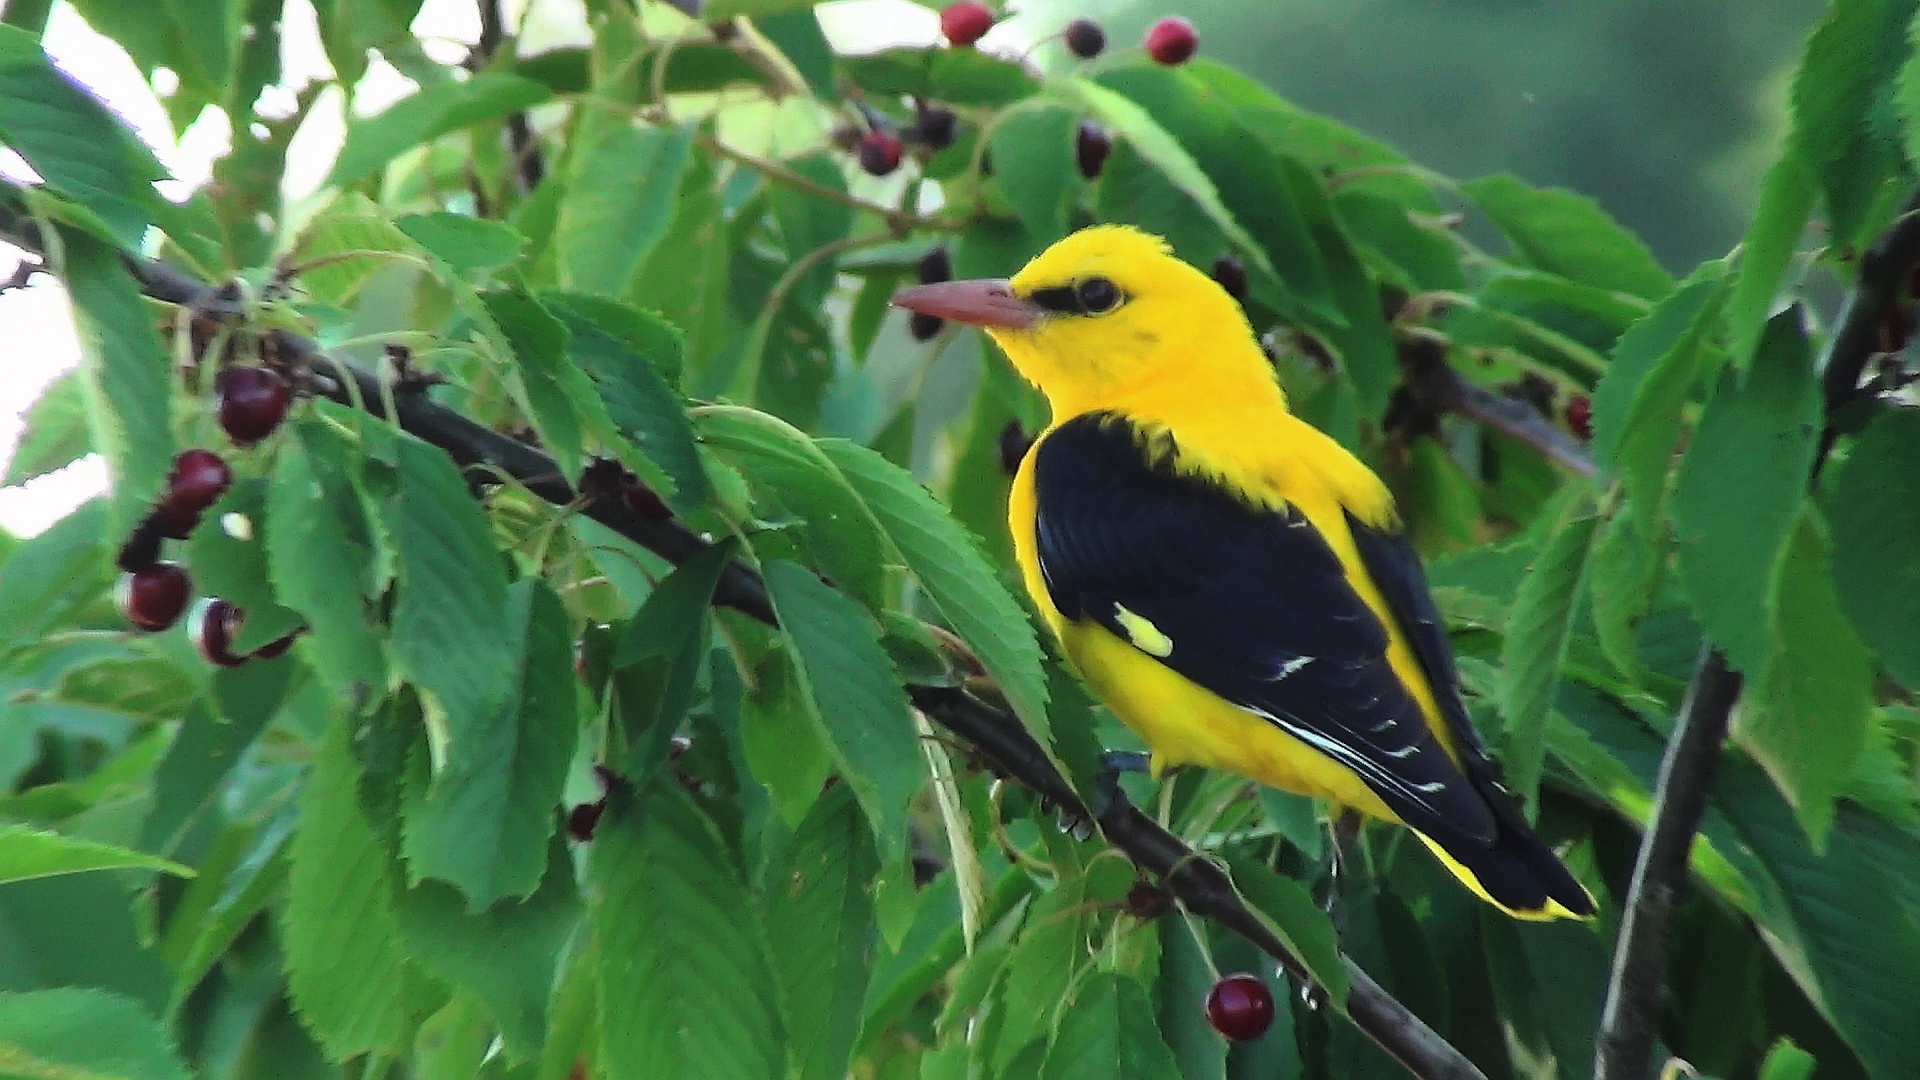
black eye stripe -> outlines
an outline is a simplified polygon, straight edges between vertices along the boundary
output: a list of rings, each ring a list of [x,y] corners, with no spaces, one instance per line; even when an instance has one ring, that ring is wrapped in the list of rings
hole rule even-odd
[[[1104,314],[1120,306],[1128,298],[1109,279],[1095,277],[1070,285],[1038,289],[1027,295],[1028,299],[1046,310],[1062,314],[1086,316]]]

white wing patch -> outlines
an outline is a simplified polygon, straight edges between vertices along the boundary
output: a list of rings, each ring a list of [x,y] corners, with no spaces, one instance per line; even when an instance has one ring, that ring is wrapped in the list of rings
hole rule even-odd
[[[1130,642],[1142,651],[1157,658],[1164,659],[1172,653],[1174,646],[1173,640],[1165,634],[1149,620],[1129,610],[1119,603],[1114,603],[1115,618],[1127,635]]]

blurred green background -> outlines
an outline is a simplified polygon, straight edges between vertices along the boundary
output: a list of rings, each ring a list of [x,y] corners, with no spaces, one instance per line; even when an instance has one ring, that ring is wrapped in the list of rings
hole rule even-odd
[[[1784,135],[1788,79],[1804,36],[1824,6],[1819,0],[1260,0],[1028,0],[1020,6],[1049,30],[1080,14],[1101,19],[1114,46],[1136,44],[1150,22],[1171,12],[1187,16],[1199,32],[1203,54],[1258,77],[1285,97],[1387,141],[1424,165],[1458,180],[1508,170],[1533,183],[1569,187],[1591,196],[1646,240],[1669,269],[1681,273],[1734,247],[1752,211],[1763,171]]]

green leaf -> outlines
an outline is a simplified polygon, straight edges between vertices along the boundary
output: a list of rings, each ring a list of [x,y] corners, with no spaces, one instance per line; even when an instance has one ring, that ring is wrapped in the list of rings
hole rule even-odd
[[[880,606],[882,533],[871,512],[835,466],[803,432],[773,415],[739,407],[711,406],[697,411],[696,426],[707,444],[748,473],[758,491],[775,496],[781,504],[804,519],[808,551],[837,585],[875,607]]]
[[[665,760],[671,739],[693,700],[702,661],[711,646],[710,620],[711,598],[722,573],[733,558],[738,545],[730,538],[692,556],[659,582],[632,619],[613,656],[616,728],[624,740],[625,774],[637,780],[646,777]]]
[[[541,299],[569,330],[569,356],[592,380],[612,424],[642,455],[640,462],[624,462],[656,490],[680,514],[692,513],[704,503],[709,485],[696,447],[693,427],[675,389],[685,344],[679,332],[661,318],[612,300],[575,293],[547,293]]]
[[[395,220],[396,227],[458,273],[506,266],[518,258],[527,241],[516,230],[502,223],[448,212],[434,212],[426,214],[407,214]]]
[[[203,594],[224,598],[245,612],[245,619],[230,646],[236,654],[244,655],[297,629],[303,621],[298,613],[280,604],[272,584],[265,536],[272,529],[267,513],[267,482],[244,476],[204,513],[188,540],[187,552],[193,583]]]
[[[1198,206],[1217,229],[1248,256],[1260,271],[1274,273],[1265,248],[1256,242],[1222,201],[1218,188],[1189,151],[1142,106],[1122,94],[1094,82],[1074,76],[1060,84],[1060,89],[1091,111],[1108,130],[1124,139],[1134,151]]]
[[[478,716],[473,723],[454,729],[444,764],[425,791],[410,790],[406,799],[404,851],[414,883],[430,876],[452,882],[463,891],[475,913],[503,897],[526,897],[538,887],[579,728],[572,640],[567,612],[558,595],[542,579],[529,578],[508,588],[506,619],[513,658],[509,673],[516,690],[501,709]]]
[[[694,127],[637,127],[624,111],[598,110],[578,119],[580,134],[568,155],[568,196],[561,206],[555,237],[562,288],[611,296],[621,296],[650,250],[666,232],[674,210],[674,195],[689,160]]]
[[[1837,807],[1833,836],[1824,853],[1816,852],[1792,812],[1760,769],[1743,759],[1725,759],[1714,783],[1714,802],[1751,849],[1771,887],[1763,890],[1759,922],[1769,931],[1763,938],[1795,982],[1859,1056],[1867,1076],[1920,1075],[1920,1044],[1908,1036],[1912,1017],[1920,1014],[1920,984],[1910,977],[1920,966],[1920,921],[1902,898],[1901,884],[1913,882],[1913,853],[1876,842],[1880,827],[1869,813],[1843,802]]]
[[[399,588],[393,611],[391,644],[401,675],[421,689],[434,763],[444,763],[449,742],[484,728],[511,700],[517,667],[504,570],[494,546],[491,527],[458,470],[441,451],[408,435],[393,442],[398,459],[398,488],[382,509],[396,549]]]
[[[568,360],[569,333],[564,323],[528,294],[517,290],[494,290],[482,295],[486,308],[510,346],[513,367],[526,406],[544,448],[554,457],[564,478],[572,480],[581,474],[587,432],[597,419],[612,425],[588,378]]]
[[[1871,728],[1874,704],[1873,669],[1866,651],[1842,616],[1829,569],[1829,548],[1814,512],[1802,513],[1780,557],[1769,604],[1775,645],[1743,700],[1732,733],[1769,772],[1793,806],[1816,849],[1823,847],[1835,799],[1846,790]]]
[[[0,656],[42,635],[47,628],[69,615],[75,608],[97,597],[106,586],[111,567],[103,556],[102,540],[110,531],[108,508],[101,499],[90,500],[37,536],[23,543],[6,561],[0,576]]]
[[[140,831],[140,846],[147,850],[173,854],[187,833],[203,818],[227,777],[279,708],[289,677],[289,664],[252,663],[218,672],[215,691],[225,706],[218,715],[205,701],[195,702],[189,709],[163,760],[153,774],[153,801]]]
[[[1061,1007],[1061,1022],[1047,1051],[1040,1074],[1041,1080],[1108,1080],[1116,1076],[1131,1080],[1180,1080],[1179,1068],[1153,1020],[1152,1004],[1144,989],[1128,976],[1098,970],[1074,987]]]
[[[167,176],[149,149],[112,110],[49,61],[35,35],[12,26],[0,25],[0,142],[28,161],[50,190],[74,201],[121,246],[138,250],[160,201],[150,182]],[[155,372],[164,380],[163,364]]]
[[[979,544],[913,476],[866,448],[839,440],[825,440],[818,447],[860,495],[947,622],[976,655],[1019,716],[1041,744],[1059,751],[1046,716],[1047,691],[1041,651],[1031,621],[980,551]]]
[[[1068,197],[1076,186],[1077,167],[1074,158],[1074,141],[1080,120],[1073,112],[1057,105],[1011,110],[994,125],[989,144],[997,180],[1003,193],[1031,234],[1050,239],[1065,234]]]
[[[1652,532],[1652,524],[1659,520],[1674,445],[1678,437],[1682,409],[1695,382],[1702,355],[1702,343],[1725,295],[1724,278],[1701,274],[1669,295],[1621,336],[1608,367],[1592,394],[1593,455],[1600,468],[1619,478],[1633,504],[1644,535]]]
[[[793,1075],[800,1080],[837,1080],[847,1074],[849,1057],[858,1031],[871,968],[875,934],[872,883],[878,864],[868,827],[848,786],[842,785],[822,794],[785,848],[768,864],[765,923],[788,1026],[805,1037],[791,1041]]]
[[[1811,1080],[1818,1060],[1814,1056],[1799,1048],[1790,1037],[1780,1036],[1769,1050],[1759,1072],[1759,1080]]]
[[[1907,26],[1915,11],[1914,0],[1842,0],[1832,5],[1809,37],[1791,88],[1792,130],[1789,152],[1803,162],[1824,193],[1834,240],[1847,249],[1853,245],[1882,184],[1899,166],[1898,140],[1879,123],[1879,113],[1891,110],[1895,78],[1908,54]]]
[[[383,649],[370,624],[365,600],[370,587],[372,553],[365,539],[367,529],[357,495],[351,486],[348,451],[323,421],[299,424],[296,437],[283,441],[277,453],[267,499],[266,543],[269,575],[277,599],[303,616],[309,631],[304,637],[303,655],[340,700],[354,700],[356,693],[386,685],[386,660]]]
[[[1100,85],[1117,92],[1147,112],[1202,169],[1231,218],[1222,220],[1222,231],[1232,235],[1229,223],[1237,220],[1258,246],[1250,253],[1261,269],[1276,274],[1298,301],[1310,307],[1327,304],[1333,297],[1327,269],[1304,214],[1280,175],[1282,160],[1261,139],[1253,138],[1224,98],[1208,82],[1220,66],[1204,59],[1174,69],[1142,61],[1107,70],[1098,77]],[[1145,156],[1168,171],[1147,146],[1136,146]],[[1169,178],[1191,194],[1192,190],[1169,170]]]
[[[908,703],[881,643],[878,627],[860,606],[821,582],[812,572],[792,562],[773,560],[762,566],[770,598],[782,624],[784,644],[793,658],[810,719],[820,728],[846,783],[851,784],[873,828],[883,860],[899,854],[905,839],[907,800],[920,784],[918,739],[909,718]]]
[[[743,701],[740,724],[743,755],[751,774],[765,787],[777,813],[792,828],[798,828],[818,798],[833,769],[833,760],[804,699],[805,691],[794,674],[794,664],[785,651],[772,653],[757,667],[750,691]]]
[[[49,384],[24,417],[24,430],[15,448],[0,487],[11,487],[62,468],[88,453],[92,448],[84,397],[85,389],[78,371],[62,375]]]
[[[591,914],[599,941],[602,1036],[600,1062],[609,1080],[642,1080],[666,1076],[695,1080],[774,1080],[782,1074],[779,1016],[760,923],[746,902],[747,890],[727,856],[728,844],[672,776],[661,776],[637,792],[616,785],[597,827],[589,869]]]
[[[494,1015],[510,1055],[521,1060],[537,1055],[546,1035],[549,998],[555,983],[559,956],[581,920],[582,909],[574,878],[574,868],[563,840],[555,837],[548,846],[546,867],[538,889],[524,901],[501,900],[482,912],[471,914],[459,891],[436,882],[426,881],[399,896],[397,922],[408,952],[429,971],[472,993]]]
[[[332,717],[315,750],[314,764],[302,794],[299,826],[291,847],[291,876],[281,921],[290,999],[329,1057],[337,1061],[361,1053],[398,1051],[407,1020],[401,1004],[407,968],[394,907],[393,857],[359,806],[357,770],[344,717]]]
[[[393,104],[379,114],[350,122],[342,148],[326,181],[327,186],[344,187],[376,174],[398,155],[460,129],[542,104],[553,96],[547,86],[519,76],[498,72],[483,72],[463,81],[448,81],[429,86]]]
[[[1276,874],[1264,863],[1252,857],[1234,857],[1228,861],[1236,888],[1294,956],[1304,964],[1318,986],[1325,992],[1336,1010],[1345,1012],[1349,983],[1334,924],[1305,887],[1293,880]]]
[[[116,248],[70,228],[61,233],[64,262],[59,269],[72,301],[81,344],[80,366],[94,447],[106,458],[112,478],[111,491],[115,534],[128,534],[163,490],[174,450],[170,421],[170,362],[146,302]]]
[[[131,1000],[97,989],[59,988],[22,993],[0,993],[0,1074],[25,1080],[187,1080],[191,1075],[178,1056],[168,1030]]]
[[[1593,623],[1602,651],[1619,672],[1634,680],[1638,676],[1638,627],[1650,607],[1666,554],[1665,534],[1651,542],[1641,536],[1630,514],[1617,512],[1611,516],[1595,542],[1589,576]]]
[[[1732,668],[1752,676],[1761,670],[1771,649],[1767,608],[1776,562],[1800,512],[1818,432],[1820,391],[1812,372],[1807,340],[1796,307],[1772,320],[1746,379],[1731,367],[1723,373],[1682,460],[1674,497],[1679,577],[1707,632],[1724,651]]]
[[[101,869],[131,868],[152,869],[183,877],[193,877],[194,870],[159,857],[108,844],[48,832],[22,825],[0,824],[0,883]]]
[[[1562,189],[1536,189],[1509,174],[1497,174],[1462,184],[1462,192],[1490,217],[1511,244],[1516,261],[1576,281],[1649,299],[1658,299],[1673,289],[1673,281],[1643,242],[1615,222],[1594,200]]]
[[[1501,650],[1500,696],[1507,734],[1505,765],[1509,783],[1516,796],[1532,807],[1543,764],[1548,717],[1579,609],[1597,531],[1597,518],[1581,517],[1566,524],[1553,536],[1520,583]]]
[[[1834,581],[1842,608],[1856,631],[1871,646],[1893,676],[1910,689],[1920,688],[1920,412],[1895,408],[1879,415],[1853,444],[1833,481],[1832,495],[1826,502],[1835,547]]]
[[[1078,966],[1089,950],[1089,936],[1094,927],[1093,906],[1087,898],[1088,879],[1080,865],[1068,867],[1054,888],[1036,897],[1028,909],[1019,938],[1003,962],[987,966],[971,962],[960,977],[976,972],[989,979],[1002,967],[1005,974],[999,977],[998,1006],[1007,1012],[996,1038],[992,1065],[1002,1074],[1027,1043],[1047,1036],[1059,1018],[1062,1000],[1071,986]],[[964,1000],[956,988],[949,1014]],[[977,959],[984,952],[976,945],[973,951]]]
[[[1761,188],[1758,205],[1741,245],[1737,279],[1726,306],[1727,341],[1732,363],[1743,370],[1751,364],[1784,278],[1813,209],[1817,190],[1814,178],[1797,152],[1790,148],[1769,168]]]

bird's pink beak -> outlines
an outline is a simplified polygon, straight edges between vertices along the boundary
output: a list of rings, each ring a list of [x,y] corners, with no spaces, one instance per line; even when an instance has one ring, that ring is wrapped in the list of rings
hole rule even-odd
[[[1029,328],[1041,317],[1042,308],[1014,294],[1006,280],[980,279],[946,282],[924,285],[902,291],[892,298],[891,305],[924,314],[986,328],[1020,330]]]

